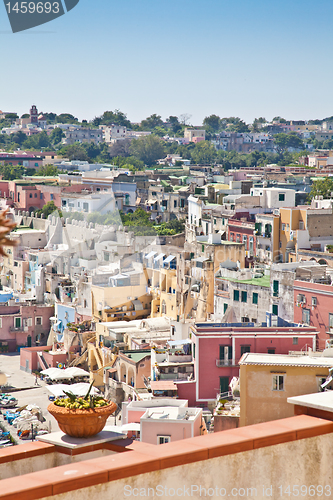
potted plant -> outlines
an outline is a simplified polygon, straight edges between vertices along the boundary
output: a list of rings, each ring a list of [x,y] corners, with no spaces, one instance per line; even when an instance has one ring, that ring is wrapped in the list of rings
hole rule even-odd
[[[54,416],[58,423],[60,429],[66,434],[73,437],[81,438],[85,438],[93,436],[101,432],[105,425],[107,418],[117,409],[117,404],[100,396],[91,396],[90,393],[93,382],[92,382],[87,393],[84,397],[77,396],[70,392],[65,392],[67,398],[58,398],[52,403],[47,408],[50,414]]]

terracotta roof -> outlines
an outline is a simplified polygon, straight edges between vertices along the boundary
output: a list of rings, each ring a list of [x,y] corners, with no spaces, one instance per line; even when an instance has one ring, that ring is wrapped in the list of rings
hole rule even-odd
[[[162,380],[158,381],[151,381],[150,385],[152,390],[160,391],[164,391],[168,390],[171,391],[175,391],[177,390],[177,386],[175,385],[173,381],[169,380]]]

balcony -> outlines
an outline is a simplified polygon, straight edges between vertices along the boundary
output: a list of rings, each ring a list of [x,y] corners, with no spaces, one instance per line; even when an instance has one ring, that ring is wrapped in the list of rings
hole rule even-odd
[[[216,366],[219,367],[233,366],[237,366],[235,362],[234,364],[232,359],[216,359]]]

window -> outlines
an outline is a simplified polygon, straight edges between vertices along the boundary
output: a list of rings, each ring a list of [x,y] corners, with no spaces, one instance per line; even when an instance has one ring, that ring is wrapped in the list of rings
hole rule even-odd
[[[43,193],[40,193],[40,198],[42,201],[43,197]]]
[[[267,350],[267,353],[270,354],[275,354],[275,348],[271,348]]]
[[[279,201],[285,201],[285,194],[283,193],[279,193]]]
[[[302,311],[302,322],[307,324],[310,325],[310,309],[307,309],[303,308]]]
[[[300,221],[299,224],[299,228],[300,230],[304,230],[304,221]]]
[[[273,375],[273,383],[272,390],[275,391],[284,391],[284,375]]]
[[[35,325],[42,325],[42,317],[35,317]]]
[[[158,434],[157,439],[157,443],[158,445],[167,443],[171,442],[171,436],[159,436]]]
[[[174,208],[178,207],[177,206],[177,200],[174,200]]]
[[[247,293],[246,291],[242,291],[241,294],[241,302],[247,302]]]
[[[285,225],[286,224],[282,223],[282,231],[285,231]]]
[[[333,313],[329,313],[329,328],[332,329],[333,329]]]
[[[202,251],[203,253],[205,248],[204,245],[202,245]]]
[[[0,318],[0,328],[2,328],[2,318]]]
[[[254,292],[252,296],[252,303],[254,304],[258,304],[258,293]]]
[[[32,193],[30,193],[29,196],[29,198],[32,198]]]
[[[50,200],[54,200],[54,196],[52,192],[50,195]]]
[[[238,290],[234,290],[234,292],[233,297],[234,301],[239,301],[239,292]]]
[[[15,317],[14,320],[14,324],[15,328],[21,328],[21,317]]]
[[[244,353],[248,353],[251,352],[251,346],[247,345],[243,345],[242,347],[241,345],[241,357]]]
[[[277,297],[279,293],[279,281],[275,280],[273,282],[273,296]]]
[[[228,303],[224,303],[223,308],[224,310],[224,314],[225,313],[228,307]]]
[[[27,326],[30,327],[32,326],[32,318],[27,318]]]
[[[298,345],[298,337],[293,337],[293,345]]]
[[[34,197],[37,198],[37,193],[36,194],[35,192]]]
[[[273,304],[272,307],[272,314],[278,316],[278,306],[277,304]]]

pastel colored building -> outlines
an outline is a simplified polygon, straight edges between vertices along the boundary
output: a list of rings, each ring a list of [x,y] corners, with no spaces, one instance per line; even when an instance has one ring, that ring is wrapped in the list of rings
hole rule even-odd
[[[51,324],[49,318],[53,315],[54,307],[51,305],[44,305],[38,304],[26,305],[18,303],[14,305],[0,306],[0,343],[8,345],[9,352],[14,352],[19,347],[42,345],[46,343]]]
[[[278,327],[270,328],[257,326],[251,323],[246,327],[236,326],[220,323],[196,323],[191,329],[192,340],[193,344],[192,348],[194,364],[194,381],[176,381],[178,392],[178,397],[182,399],[188,399],[190,406],[194,406],[215,400],[218,394],[228,394],[231,378],[239,376],[239,361],[243,354],[247,352],[271,354],[286,354],[290,351],[300,351],[308,346],[316,351],[316,340],[317,334],[315,328],[309,327]]]
[[[320,355],[323,353],[312,353],[308,355],[300,352],[288,355],[248,353],[244,354],[240,361],[240,426],[250,425],[289,417],[293,415],[293,407],[287,402],[288,398],[320,391],[320,387],[325,381],[333,364],[333,357],[327,357]]]
[[[333,292],[332,285],[327,283],[311,282],[296,279],[294,282],[294,319],[295,323],[305,324],[314,327],[318,332],[318,349],[324,349],[327,341],[328,343],[333,337]]]

